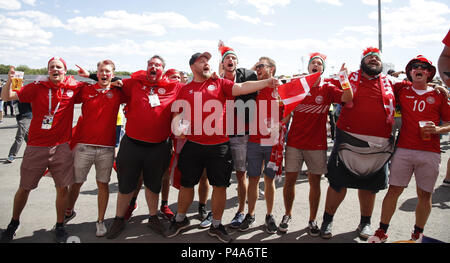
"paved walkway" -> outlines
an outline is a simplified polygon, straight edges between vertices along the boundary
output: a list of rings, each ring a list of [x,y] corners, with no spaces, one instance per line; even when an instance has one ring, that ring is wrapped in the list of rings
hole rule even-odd
[[[298,176],[293,220],[288,234],[277,233],[270,235],[264,231],[264,221],[266,208],[264,200],[258,200],[256,206],[256,221],[253,228],[247,232],[231,232],[236,243],[245,242],[257,243],[261,242],[314,243],[364,243],[355,232],[360,217],[357,190],[349,189],[346,197],[335,215],[332,240],[309,237],[306,230],[309,214],[308,196],[309,186],[306,176]],[[143,190],[140,194],[138,200],[139,207],[121,235],[115,241],[95,237],[95,222],[97,218],[97,189],[95,181],[95,170],[91,169],[88,180],[83,186],[76,206],[77,216],[66,226],[69,235],[78,237],[82,243],[116,242],[201,243],[215,243],[220,241],[209,236],[206,230],[197,229],[200,222],[196,217],[198,200],[196,196],[187,216],[191,219],[191,226],[186,232],[172,239],[165,238],[154,233],[146,226],[148,211]],[[36,190],[32,191],[21,218],[21,226],[14,241],[18,243],[27,242],[35,243],[42,242],[54,242],[52,228],[56,221],[54,184],[51,178],[43,178]],[[13,198],[19,183],[19,171],[25,144],[20,151],[18,160],[11,164],[5,162],[16,131],[15,118],[6,117],[0,127],[0,232],[5,229],[11,218]],[[441,186],[446,170],[446,162],[450,155],[449,137],[445,135],[442,140],[442,163],[432,202],[432,211],[425,229],[425,235],[446,242],[450,242],[450,188]],[[414,210],[417,202],[414,178],[398,201],[398,206],[389,229],[390,242],[409,239],[414,225]],[[223,220],[225,224],[229,223],[237,210],[237,183],[234,173],[227,193],[227,202]],[[111,225],[114,216],[118,187],[116,175],[113,171],[110,184],[110,199],[105,218],[107,226]],[[284,207],[282,195],[284,176],[282,181],[276,183],[276,194],[273,212],[278,225],[284,213]],[[380,217],[382,200],[386,192],[385,189],[377,194],[375,207],[372,219],[373,230],[377,228]],[[326,192],[328,185],[327,179],[323,177],[321,183],[321,200],[318,217],[319,225],[322,221]],[[176,212],[178,189],[170,188],[169,207]],[[80,110],[78,105],[74,119],[78,117]],[[263,184],[261,179],[261,189]]]

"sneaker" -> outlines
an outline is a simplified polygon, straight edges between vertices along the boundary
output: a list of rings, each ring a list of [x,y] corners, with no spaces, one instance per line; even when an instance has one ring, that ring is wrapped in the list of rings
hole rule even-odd
[[[155,232],[159,234],[164,235],[166,231],[165,228],[159,219],[158,216],[154,215],[156,216],[150,216],[148,222],[147,226]]]
[[[258,199],[260,200],[264,200],[265,196],[265,194],[263,190],[259,189],[259,195]]]
[[[106,238],[109,239],[113,239],[117,238],[124,229],[126,224],[124,218],[120,218],[116,216],[114,219],[113,223],[106,235]]]
[[[19,228],[20,224],[15,225],[11,223],[7,226],[7,228],[2,234],[0,239],[0,243],[7,243],[11,242]]]
[[[316,222],[314,221],[309,221],[308,224],[308,234],[313,237],[315,237],[319,236],[320,232],[319,228],[318,227]]]
[[[66,224],[76,216],[76,213],[73,209],[72,212],[70,215],[65,214],[64,217],[64,225]]]
[[[266,231],[267,233],[272,234],[276,233],[277,229],[278,229],[276,225],[275,220],[273,216],[274,215],[266,215],[265,221]]]
[[[369,242],[367,243],[383,243],[387,241],[388,237],[388,236],[383,229],[380,228],[376,230],[373,236],[369,237],[367,241]]]
[[[169,220],[173,217],[174,217],[174,213],[171,210],[168,205],[165,205],[160,207],[160,211],[159,211],[163,218],[165,218]]]
[[[287,233],[289,226],[289,224],[291,220],[291,216],[289,215],[284,215],[280,224],[278,228],[279,231],[283,233]]]
[[[206,206],[199,206],[198,209],[198,215],[200,220],[202,221],[206,219],[208,215],[208,212],[206,210]],[[208,226],[209,228],[209,225]]]
[[[246,214],[246,215],[243,221],[239,227],[239,231],[240,231],[244,232],[249,230],[252,225],[255,221],[255,216],[251,216],[250,214]]]
[[[204,220],[200,223],[199,228],[207,228],[211,226],[212,222],[212,212],[209,212]]]
[[[421,243],[422,241],[423,235],[424,237],[423,233],[417,232],[413,232],[411,235],[411,241],[415,241],[417,243]]]
[[[208,234],[211,236],[217,237],[221,242],[225,243],[229,243],[233,241],[232,237],[229,235],[225,228],[221,223],[216,229],[212,224],[209,229]]]
[[[107,229],[103,220],[102,222],[97,221],[96,224],[96,236],[98,237],[102,237],[106,235],[107,231]]]
[[[230,227],[235,229],[239,228],[239,227],[243,221],[245,217],[245,215],[243,213],[239,212],[237,212],[231,222],[231,223]]]
[[[55,236],[57,244],[58,243],[66,243],[66,242],[68,235],[66,231],[64,226],[60,226],[62,227],[56,227],[54,231],[55,231]]]
[[[175,217],[173,217],[171,221],[171,224],[169,228],[166,233],[166,237],[171,238],[171,237],[175,237],[177,235],[183,230],[187,228],[190,224],[190,222],[188,218],[186,216],[183,221],[179,222],[177,222],[175,221]]]
[[[15,159],[14,160],[14,156],[9,156],[6,161],[9,163],[13,163]]]
[[[124,216],[124,220],[127,221],[129,221],[131,219],[133,212],[134,211],[138,209],[138,205],[136,201],[134,205],[134,206],[129,205],[129,206]]]
[[[450,187],[450,180],[447,180],[445,178],[442,185],[448,187]]]
[[[357,227],[356,231],[361,239],[367,240],[369,237],[373,235],[373,233],[372,231],[369,223],[365,223],[363,224],[359,224],[358,229]]]
[[[320,237],[324,238],[325,239],[330,239],[332,236],[332,222],[329,222],[323,221],[320,230]]]

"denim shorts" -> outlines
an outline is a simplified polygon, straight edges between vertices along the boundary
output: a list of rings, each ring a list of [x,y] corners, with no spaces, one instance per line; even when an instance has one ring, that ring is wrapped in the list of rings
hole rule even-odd
[[[275,172],[273,169],[267,168],[267,165],[270,160],[272,150],[272,146],[263,146],[257,143],[248,142],[247,147],[247,175],[250,177],[261,176],[262,166],[264,161],[264,171],[263,171],[265,175],[271,178],[275,178]]]

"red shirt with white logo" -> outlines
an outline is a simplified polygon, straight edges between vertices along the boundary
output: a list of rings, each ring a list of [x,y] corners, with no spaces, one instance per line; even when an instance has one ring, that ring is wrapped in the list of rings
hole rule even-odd
[[[183,117],[190,122],[189,133],[186,137],[189,140],[196,143],[207,145],[214,145],[224,143],[230,140],[229,139],[225,132],[226,112],[226,108],[227,100],[234,103],[234,98],[232,95],[233,82],[226,79],[217,79],[215,80],[209,79],[203,82],[191,82],[182,88],[179,94],[178,100],[185,100],[188,104],[190,108],[190,113]]]
[[[267,87],[257,92],[259,93],[256,98],[256,110],[253,119],[249,125],[249,130],[250,134],[249,139],[250,142],[257,143],[266,146],[273,146],[278,142],[277,138],[278,134],[272,134],[275,133],[279,133],[278,125],[281,121],[282,117],[282,110],[283,106],[278,103],[276,90],[269,87]],[[278,116],[275,115],[278,111]]]
[[[81,86],[87,85],[87,83],[77,82],[72,78],[66,76],[66,81],[58,86],[49,81],[34,82],[24,86],[17,93],[20,102],[31,103],[33,117],[30,125],[27,145],[45,147],[54,146],[69,142],[71,140],[74,106],[76,94],[80,91]],[[43,129],[44,116],[53,115],[53,121],[49,129]],[[49,101],[51,106],[49,110]]]
[[[125,103],[127,99],[120,88],[112,86],[109,90],[101,91],[101,87],[97,84],[84,86],[79,94],[76,103],[82,103],[82,115],[77,124],[76,130],[72,139],[76,143],[80,143],[99,146],[105,146],[114,147],[116,139],[116,132],[117,114],[121,103]]]
[[[381,91],[381,83],[379,78],[368,79],[363,76],[361,78],[361,82],[353,98],[353,107],[349,108],[350,107],[343,106],[336,126],[341,130],[357,134],[388,138],[390,137],[392,129],[392,124],[389,124],[386,119],[386,112],[384,108],[383,99]]]
[[[439,126],[440,120],[444,121],[450,121],[450,106],[448,101],[444,94],[438,94],[431,88],[425,91],[412,89],[412,85],[399,89],[398,86],[404,86],[404,82],[395,85],[397,103],[400,104],[402,116],[402,123],[398,145],[398,147],[416,150],[428,151],[433,152],[440,153],[440,139],[439,134],[431,134],[431,140],[429,141],[422,140],[420,133],[419,121],[432,121],[437,126]]]
[[[324,84],[311,88],[309,93],[301,103],[295,108],[293,117],[288,136],[287,146],[293,147],[298,149],[307,150],[327,150],[327,135],[326,126],[328,113],[331,103],[340,103],[343,91],[334,85],[325,82]]]
[[[179,91],[183,84],[173,82],[167,83],[151,84],[135,79],[124,79],[122,90],[128,99],[127,110],[126,134],[131,138],[137,140],[152,143],[159,143],[167,139],[171,133],[171,122],[172,116],[171,105],[175,100]],[[157,95],[159,102],[159,106],[152,106],[150,103],[150,95]]]

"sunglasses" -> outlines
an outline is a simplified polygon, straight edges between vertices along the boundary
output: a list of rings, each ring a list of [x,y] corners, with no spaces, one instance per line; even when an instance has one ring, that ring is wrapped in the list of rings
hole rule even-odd
[[[416,63],[411,65],[412,69],[418,69],[420,68],[425,70],[429,70],[430,68],[430,66],[426,64],[422,64]]]
[[[263,64],[259,64],[260,65],[256,65],[255,69],[256,67],[257,70],[263,68],[267,66],[268,68],[269,66],[270,65]]]

